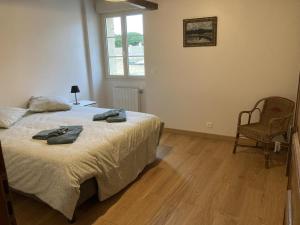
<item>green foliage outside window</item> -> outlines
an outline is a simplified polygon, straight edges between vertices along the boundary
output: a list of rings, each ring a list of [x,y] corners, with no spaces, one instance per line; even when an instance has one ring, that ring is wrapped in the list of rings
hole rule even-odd
[[[129,32],[127,35],[128,41],[128,45],[134,46],[138,46],[140,43],[144,44],[143,35],[139,33],[135,32]],[[122,37],[123,36],[120,35],[116,36],[115,41],[115,46],[118,48],[122,47]]]

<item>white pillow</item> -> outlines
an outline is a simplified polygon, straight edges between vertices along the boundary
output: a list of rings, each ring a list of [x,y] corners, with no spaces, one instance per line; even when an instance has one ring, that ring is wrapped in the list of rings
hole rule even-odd
[[[33,112],[47,112],[62,111],[66,111],[71,109],[71,105],[70,105],[69,101],[61,97],[51,97],[42,96],[38,97],[32,97],[29,101],[29,110]]]
[[[0,107],[0,128],[8,128],[23,117],[26,114],[27,110],[22,108],[8,107]]]

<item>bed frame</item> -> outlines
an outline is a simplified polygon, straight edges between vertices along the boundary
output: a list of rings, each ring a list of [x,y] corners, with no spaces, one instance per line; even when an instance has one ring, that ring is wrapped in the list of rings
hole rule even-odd
[[[80,205],[81,205],[93,197],[98,195],[98,187],[96,179],[94,177],[86,181],[80,185],[80,197],[77,203],[77,206],[72,219],[67,221],[70,223],[74,223],[76,220],[76,211]],[[36,197],[36,196],[18,191],[11,188],[11,190],[15,192],[24,196],[32,198],[38,201],[43,202],[43,201]],[[164,127],[164,123],[162,122],[160,126],[159,137],[157,145],[159,145],[160,140],[163,132]],[[16,223],[9,223],[7,224],[3,224],[6,225],[16,225]],[[5,168],[4,165],[4,160],[3,163],[3,168]],[[0,208],[1,209],[0,213],[2,212],[2,208]],[[1,158],[2,156],[2,150],[1,152]],[[2,221],[1,219],[2,217],[0,217],[0,221]],[[1,148],[1,144],[0,142],[0,146]],[[11,220],[14,221],[16,220]]]
[[[98,192],[98,187],[96,179],[94,177],[86,181],[80,185],[80,197],[77,203],[73,218],[70,221],[68,218],[68,222],[70,223],[74,223],[76,218],[76,211],[78,208],[80,206],[88,200],[95,196],[97,196]],[[29,194],[10,188],[12,191],[23,196],[31,198],[37,200],[35,201],[44,202],[38,198],[34,195]]]
[[[2,155],[1,141],[0,144],[0,192],[0,221],[1,225],[17,225],[12,204],[10,192],[10,189],[8,185],[8,182],[6,170],[4,162],[3,153]]]

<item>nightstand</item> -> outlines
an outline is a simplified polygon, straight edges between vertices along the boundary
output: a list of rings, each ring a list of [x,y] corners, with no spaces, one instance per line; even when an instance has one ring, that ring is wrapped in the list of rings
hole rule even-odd
[[[80,100],[78,105],[72,105],[74,106],[89,107],[96,107],[96,101],[86,100]]]

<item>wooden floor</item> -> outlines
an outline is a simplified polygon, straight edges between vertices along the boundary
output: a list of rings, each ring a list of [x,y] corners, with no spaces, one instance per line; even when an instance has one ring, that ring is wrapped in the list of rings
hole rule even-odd
[[[93,199],[82,206],[79,210],[76,225],[88,225],[92,224],[99,225],[157,225],[161,224],[176,225],[282,225],[286,186],[287,180],[285,176],[285,153],[275,154],[272,161],[272,168],[268,170],[264,169],[264,156],[259,150],[251,149],[242,149],[235,155],[231,154],[233,143],[229,141],[212,140],[189,136],[172,134],[164,134],[158,152],[158,160],[141,175],[138,180],[121,193],[104,202],[100,203]],[[66,220],[62,215],[43,204],[22,196],[13,194],[18,225],[53,225],[68,224]]]

